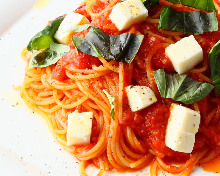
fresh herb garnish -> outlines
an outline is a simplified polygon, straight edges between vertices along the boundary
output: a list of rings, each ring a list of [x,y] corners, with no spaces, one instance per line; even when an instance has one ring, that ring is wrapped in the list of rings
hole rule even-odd
[[[120,35],[116,36],[110,35],[102,31],[97,28],[92,26],[87,34],[84,39],[73,36],[72,40],[77,50],[83,53],[97,57],[102,57],[106,59],[113,60],[120,62],[131,63],[138,51],[143,40],[144,35],[138,35],[131,33],[124,33]]]
[[[199,11],[185,12],[179,12],[175,11],[172,7],[165,7],[162,12],[160,16],[160,19],[158,29],[162,28],[168,30],[176,31],[195,35],[201,34],[205,32],[210,32],[217,31],[218,29],[218,21],[215,12],[207,13]]]
[[[213,0],[165,0],[171,2],[175,4],[181,4],[187,6],[193,7],[199,9],[209,12],[211,12],[216,11],[215,4],[214,6]]]
[[[213,47],[210,52],[208,56],[209,58],[211,70],[211,78],[219,94],[220,92],[220,41],[218,41]]]
[[[50,65],[54,64],[68,52],[69,52],[70,48],[69,46],[62,44],[51,43],[49,48],[45,50],[38,52],[33,53],[31,59],[29,63],[29,68],[38,67],[43,68],[41,67],[46,67]]]
[[[49,48],[51,43],[56,43],[54,36],[59,27],[61,23],[65,17],[60,17],[49,23],[43,30],[39,32],[35,35],[32,38],[29,43],[27,47],[28,50],[30,51],[34,50],[45,49]]]
[[[142,0],[142,1],[147,9],[148,9],[153,6],[159,4],[159,0]]]
[[[80,32],[81,32],[87,29],[93,25],[89,24],[85,24],[83,25],[76,25],[69,29],[69,31]]]
[[[115,97],[111,95],[105,90],[102,91],[106,94],[106,95],[110,103],[111,107],[111,108],[110,112],[113,120],[115,120],[114,113],[115,115],[114,108],[114,103]]]
[[[198,101],[202,99],[210,93],[214,87],[214,86],[208,83],[200,82],[198,82],[184,74],[170,74],[166,73],[163,69],[159,69],[159,70],[154,71],[154,77],[159,91],[161,95],[161,97],[166,98],[170,98],[176,101],[180,101],[186,104],[191,104]]]

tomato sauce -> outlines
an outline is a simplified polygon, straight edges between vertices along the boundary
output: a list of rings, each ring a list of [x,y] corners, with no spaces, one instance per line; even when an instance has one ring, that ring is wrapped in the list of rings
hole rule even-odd
[[[100,29],[105,32],[109,34],[113,34],[117,32],[118,31],[116,27],[111,21],[109,17],[109,15],[111,12],[110,8],[109,10],[106,11],[97,16],[98,17],[93,18],[91,24],[98,27]],[[99,0],[95,2],[92,7],[93,11],[98,12],[102,12],[102,10],[104,10],[109,4],[109,3],[107,0],[105,3],[101,1],[100,2]]]
[[[56,79],[61,81],[65,80],[66,76],[65,71],[69,69],[66,68],[66,66],[79,69],[91,69],[93,64],[97,66],[101,64],[98,58],[91,56],[88,55],[80,52],[77,53],[76,49],[74,48],[75,49],[71,49],[69,53],[68,53],[61,59],[60,59],[55,68],[53,71],[53,75]]]
[[[220,163],[219,165],[220,161],[220,155],[218,156],[212,160],[207,163],[203,164],[202,166],[203,170],[208,171],[206,172],[210,172],[219,173],[220,175]]]
[[[220,0],[214,0],[214,2],[216,2],[220,7]]]
[[[70,67],[78,69],[91,69],[93,64],[94,65],[99,66],[101,63],[97,57],[94,57],[77,51],[73,43],[70,43],[70,50],[63,58],[59,60],[55,67],[52,74],[54,78],[60,81],[67,79],[65,71],[69,69],[66,67]],[[75,34],[75,36],[83,38],[85,37],[85,34],[89,31],[85,31],[77,34]]]
[[[92,11],[95,13],[99,13],[103,11],[101,10],[104,10],[109,3],[108,2],[100,1],[102,0],[98,0],[94,2],[92,6]]]
[[[91,21],[91,16],[87,13],[86,9],[86,5],[87,4],[83,5],[77,8],[77,9],[73,12],[78,13],[84,16],[90,21]]]
[[[165,139],[166,129],[170,112],[170,107],[166,105],[161,97],[157,95],[158,102],[138,112],[131,112],[126,95],[123,96],[123,125],[127,125],[134,129],[136,134],[146,147],[148,146],[153,150],[155,154],[161,158],[170,158],[177,161],[185,161],[191,156],[189,154],[173,151],[165,145]],[[136,31],[144,35],[144,40],[138,52],[136,59],[132,62],[133,66],[132,73],[128,64],[125,64],[125,73],[129,73],[125,77],[125,81],[124,86],[133,85],[142,85],[149,86],[149,84],[146,72],[147,57],[151,54],[153,50],[158,49],[154,53],[150,62],[152,71],[160,68],[164,68],[166,72],[173,73],[174,69],[169,59],[165,54],[165,46],[161,45],[165,42],[156,36],[151,34],[150,32],[161,36],[168,37],[164,34],[161,34],[154,25],[147,23],[142,23],[140,24],[136,24],[132,26]],[[220,131],[220,102],[219,99],[217,103],[219,106],[218,111],[213,119],[217,119],[216,121],[212,120],[209,126],[205,123],[208,114],[216,107],[216,103],[210,101],[214,99],[212,94],[198,102],[199,109],[201,113],[201,123],[199,132],[196,135],[196,140],[193,152],[202,151],[204,147],[205,147],[219,151]],[[64,80],[66,77],[65,73],[67,66],[75,68],[84,69],[88,68],[89,69],[94,65],[101,65],[100,61],[95,57],[89,56],[80,52],[78,53],[71,42],[71,51],[57,63],[53,72],[54,77],[59,80]],[[89,14],[85,11],[85,6],[82,6],[75,11],[84,15],[91,20],[91,24],[99,28],[106,33],[113,35],[117,35],[121,33],[117,29],[108,17],[111,11],[107,11],[101,14],[96,17],[90,18]],[[206,60],[208,65],[208,54],[213,46],[220,38],[220,32],[205,33],[195,37],[203,49],[204,53],[204,60]],[[92,7],[93,13],[100,13],[108,4],[108,2],[104,3],[103,1],[96,1]],[[196,74],[191,73],[189,76],[198,81],[205,81]],[[183,7],[185,8],[178,8],[178,11],[190,11],[191,9]],[[154,14],[159,8],[153,8],[148,14]],[[210,77],[210,70],[208,69],[205,73],[206,76]],[[95,142],[96,133],[98,134],[95,129],[93,132]],[[198,64],[198,68],[202,67]]]

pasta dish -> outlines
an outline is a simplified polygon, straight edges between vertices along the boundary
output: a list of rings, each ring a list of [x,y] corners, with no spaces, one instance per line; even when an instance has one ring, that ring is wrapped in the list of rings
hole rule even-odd
[[[27,105],[45,119],[51,132],[58,143],[62,145],[64,149],[73,154],[80,162],[80,175],[86,175],[86,166],[92,165],[100,169],[98,176],[103,175],[105,171],[121,172],[134,171],[150,166],[150,175],[155,176],[160,169],[173,174],[190,175],[194,167],[208,162],[220,155],[220,31],[219,27],[220,17],[220,3],[216,0],[190,1],[171,0],[86,0],[75,10],[49,21],[47,25],[31,39],[27,47],[22,52],[22,57],[27,63],[24,79],[21,89],[21,96]]]

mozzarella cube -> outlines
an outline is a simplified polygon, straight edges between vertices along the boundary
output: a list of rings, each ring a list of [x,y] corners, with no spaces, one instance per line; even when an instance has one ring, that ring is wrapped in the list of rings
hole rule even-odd
[[[195,141],[195,134],[186,132],[183,132],[178,130],[173,126],[169,126],[169,129],[168,127],[166,133],[165,142],[166,146],[170,148],[175,151],[187,153],[191,153],[193,149]]]
[[[68,122],[66,138],[67,138],[67,146],[78,145],[82,145],[89,144],[91,135],[92,123],[93,113],[91,112],[85,112],[79,113],[77,110],[72,113],[68,115]]]
[[[184,38],[174,44],[169,45],[165,50],[166,55],[168,56],[171,61],[176,72],[177,72],[180,74],[187,72],[203,60],[203,51],[201,47],[195,39],[193,35]]]
[[[200,122],[200,114],[197,112],[185,107],[173,103],[171,106],[170,116],[168,122],[166,133],[165,142],[166,146],[170,148],[175,151],[187,153],[191,153],[193,149],[195,141],[195,135],[198,131]]]
[[[124,89],[126,90],[129,103],[130,107],[133,112],[143,109],[149,106],[157,101],[157,99],[154,93],[149,87],[143,86],[129,86]]]
[[[148,11],[145,7],[141,0],[126,0],[126,1],[119,3],[114,6],[110,15],[109,16],[110,20],[115,24],[119,31],[124,30],[129,28],[132,24],[139,23],[145,20],[145,19],[148,15]]]
[[[82,24],[89,23],[88,19],[82,15],[77,13],[71,12],[67,14],[62,22],[59,27],[57,31],[54,36],[55,39],[60,43],[64,44],[68,44],[71,40],[71,34],[73,34],[73,31],[70,31],[70,28],[74,27],[73,26]]]
[[[200,114],[197,112],[188,108],[173,103],[171,106],[171,110],[169,119],[168,124],[168,126],[172,125],[173,126],[179,130],[184,132],[193,133],[195,133],[194,134],[198,132],[200,121]]]

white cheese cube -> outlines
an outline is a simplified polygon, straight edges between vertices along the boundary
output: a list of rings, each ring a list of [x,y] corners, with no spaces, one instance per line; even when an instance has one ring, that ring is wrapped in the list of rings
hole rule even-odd
[[[165,142],[166,146],[170,148],[175,151],[187,153],[191,153],[193,149],[195,141],[195,134],[191,133],[184,132],[180,131],[173,126],[169,126],[169,129],[168,127],[166,133]]]
[[[169,118],[166,132],[165,143],[168,147],[175,151],[187,153],[191,153],[193,149],[195,141],[195,135],[198,131],[200,122],[200,114],[197,112],[188,108],[173,103],[171,106],[170,116]]]
[[[145,19],[148,15],[148,11],[145,7],[141,0],[126,0],[126,1],[119,3],[114,6],[110,15],[109,16],[110,20],[115,24],[119,31],[124,30],[129,28],[132,24],[139,23],[145,20]]]
[[[71,40],[71,35],[73,32],[74,31],[69,31],[73,26],[82,24],[89,23],[88,19],[82,15],[77,13],[71,12],[67,14],[62,22],[59,27],[57,31],[54,36],[55,39],[60,43],[64,44],[68,44]]]
[[[201,47],[195,39],[193,35],[184,38],[174,44],[169,45],[165,50],[166,55],[168,56],[171,61],[176,72],[177,72],[180,74],[187,72],[203,60],[203,51]]]
[[[200,115],[199,113],[195,111],[180,105],[172,103],[174,104],[171,105],[170,118],[169,116],[168,126],[172,125],[173,126],[179,130],[184,132],[193,133],[197,133],[199,128],[200,120]]]
[[[84,145],[90,143],[91,131],[92,127],[92,123],[93,113],[91,112],[85,112],[79,113],[77,110],[72,113],[68,115],[68,122],[66,138],[67,138],[67,146],[78,145]]]
[[[126,90],[129,103],[130,107],[133,112],[143,109],[149,106],[157,101],[157,99],[154,93],[149,87],[143,86],[129,86],[124,89]]]

